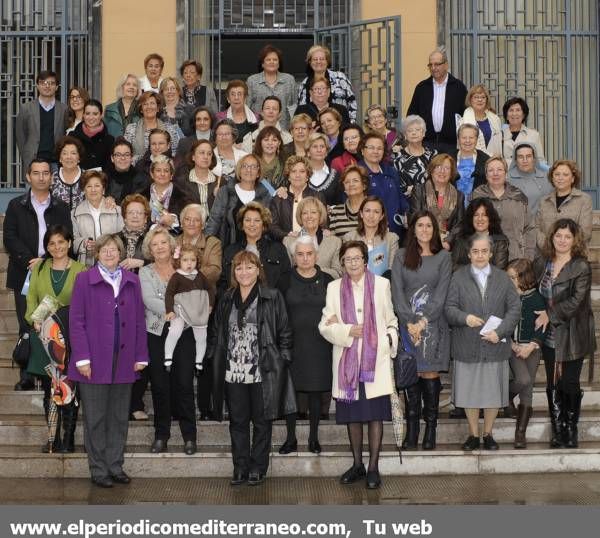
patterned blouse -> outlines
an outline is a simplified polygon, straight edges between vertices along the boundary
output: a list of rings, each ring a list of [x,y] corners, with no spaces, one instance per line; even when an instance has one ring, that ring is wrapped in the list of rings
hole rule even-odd
[[[226,383],[241,383],[245,384],[258,383],[262,381],[258,364],[259,349],[258,344],[258,330],[257,309],[258,302],[256,298],[247,309],[241,328],[238,327],[238,309],[233,304],[228,322],[229,326],[229,332],[225,379]]]
[[[419,156],[414,156],[407,152],[405,148],[401,148],[399,152],[394,154],[393,159],[393,164],[398,171],[401,189],[404,194],[408,193],[409,188],[420,184],[424,184],[427,178],[427,168],[432,158],[437,154],[437,150],[426,147],[424,147],[424,153]]]
[[[340,71],[334,71],[327,68],[326,75],[329,80],[331,88],[331,101],[346,107],[348,111],[351,122],[355,123],[357,118],[357,101],[351,83],[346,74]],[[309,80],[306,76],[301,83],[298,95],[298,105],[303,105],[308,103],[308,86]]]

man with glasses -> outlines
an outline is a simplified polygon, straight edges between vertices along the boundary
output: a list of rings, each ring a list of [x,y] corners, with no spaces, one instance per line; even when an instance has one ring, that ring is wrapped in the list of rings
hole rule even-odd
[[[16,119],[15,130],[16,142],[21,156],[23,173],[35,157],[51,162],[56,162],[56,157],[54,153],[55,142],[64,135],[67,127],[67,106],[54,98],[59,85],[56,72],[46,70],[39,73],[36,80],[36,85],[38,93],[38,98],[22,105]]]
[[[431,76],[417,84],[406,115],[417,115],[424,119],[426,124],[426,132],[424,141],[427,145],[441,153],[453,154],[456,150],[456,115],[463,116],[467,91],[464,83],[448,72],[448,60],[444,47],[439,47],[430,54],[428,66]]]
[[[35,157],[27,169],[26,178],[31,187],[27,192],[12,199],[7,208],[3,228],[3,241],[9,256],[6,287],[13,290],[20,334],[28,333],[29,327],[24,317],[26,310],[26,289],[23,289],[28,273],[42,258],[45,253],[43,239],[48,227],[60,223],[72,231],[72,226],[69,208],[65,203],[51,195],[50,190],[52,179],[49,161]],[[15,390],[32,390],[34,386],[33,379],[26,373],[26,368],[22,368],[19,382],[15,386]]]
[[[137,170],[133,165],[133,147],[131,143],[123,137],[118,137],[112,145],[110,163],[107,164],[105,171],[108,178],[108,186],[106,192],[106,196],[112,197],[119,206],[124,198],[130,194],[140,193],[146,189],[149,185],[149,179],[144,173]]]

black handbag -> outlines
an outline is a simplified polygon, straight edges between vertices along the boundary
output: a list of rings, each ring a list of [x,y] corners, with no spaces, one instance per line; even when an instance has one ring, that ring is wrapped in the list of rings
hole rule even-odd
[[[394,378],[396,389],[399,392],[412,385],[416,384],[418,380],[416,353],[406,329],[400,326],[399,333],[399,338],[398,351],[396,356],[393,360]]]
[[[12,358],[16,365],[20,368],[26,368],[28,364],[30,353],[31,348],[30,343],[30,336],[28,332],[21,334],[18,340],[12,353]]]

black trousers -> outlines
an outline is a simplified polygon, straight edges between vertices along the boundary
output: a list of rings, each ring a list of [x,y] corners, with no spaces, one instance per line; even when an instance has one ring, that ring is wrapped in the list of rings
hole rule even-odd
[[[267,473],[271,443],[272,421],[265,418],[262,388],[261,383],[246,384],[238,383],[226,383],[225,387],[229,412],[229,427],[231,439],[232,457],[235,471],[244,473],[253,472]],[[250,424],[251,420],[253,424],[252,444],[250,438]]]
[[[30,327],[25,318],[26,308],[27,310],[26,296],[21,294],[21,290],[13,290],[17,319],[19,326],[19,335],[29,332]],[[20,381],[33,381],[33,376],[27,372],[27,367],[23,368],[20,368]]]
[[[195,358],[195,341],[191,328],[184,331],[175,349],[171,371],[167,373],[164,366],[164,346],[168,329],[166,325],[161,336],[148,333],[148,345],[150,357],[149,372],[154,413],[155,438],[165,440],[170,439],[171,421],[173,414],[178,417],[181,433],[184,441],[196,441],[196,422],[194,392]]]
[[[199,412],[203,415],[209,415],[212,411],[212,361],[204,359],[203,366],[203,370],[197,374],[197,403]]]
[[[576,395],[580,394],[580,379],[583,363],[583,358],[577,360],[558,362],[561,366],[562,370],[558,385],[564,393]],[[555,355],[555,349],[544,346],[542,348],[542,354],[544,361],[547,380],[547,388],[551,390],[554,386],[554,371],[556,358]]]
[[[140,371],[140,379],[136,380],[133,385],[132,390],[130,406],[130,414],[136,411],[144,411],[145,409],[143,398],[147,388],[149,380],[149,372],[148,368],[144,368],[144,369]]]

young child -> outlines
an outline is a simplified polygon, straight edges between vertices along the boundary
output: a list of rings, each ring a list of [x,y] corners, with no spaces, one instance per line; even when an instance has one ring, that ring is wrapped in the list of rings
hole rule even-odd
[[[172,364],[174,350],[183,330],[191,325],[196,343],[196,353],[195,364],[197,370],[202,370],[202,364],[206,348],[208,319],[214,303],[214,291],[198,268],[200,259],[197,249],[193,246],[184,246],[180,248],[179,255],[175,262],[178,267],[168,283],[165,295],[166,320],[170,322],[170,327],[165,343],[165,354],[164,365],[169,372]]]
[[[519,403],[514,444],[514,448],[526,448],[526,431],[529,419],[532,413],[532,402],[533,386],[541,355],[540,350],[544,340],[545,333],[542,328],[536,329],[535,322],[538,315],[534,312],[546,310],[545,300],[536,289],[536,280],[531,261],[527,259],[517,259],[510,262],[507,268],[507,274],[514,284],[521,299],[521,318],[514,332],[512,347],[513,353],[510,359],[510,365],[515,378],[509,382],[509,400],[511,404],[514,397],[519,395]]]

